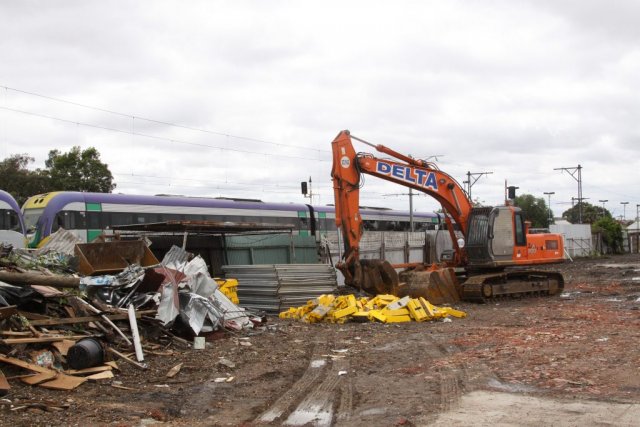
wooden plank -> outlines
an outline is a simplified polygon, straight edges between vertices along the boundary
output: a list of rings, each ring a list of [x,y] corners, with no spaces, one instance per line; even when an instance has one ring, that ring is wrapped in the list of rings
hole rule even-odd
[[[183,363],[179,363],[173,367],[167,372],[166,377],[171,378],[172,378],[179,373],[183,365]]]
[[[109,362],[105,362],[105,365],[111,366],[114,369],[120,371],[120,370],[119,366],[118,366],[116,361],[107,361]]]
[[[8,318],[17,313],[18,311],[15,305],[11,305],[13,306],[0,307],[0,320]]]
[[[57,372],[53,371],[48,372],[42,372],[35,375],[25,377],[21,378],[21,381],[27,384],[32,385],[36,385],[49,380],[53,379],[57,376]]]
[[[72,390],[76,388],[83,383],[87,381],[87,377],[78,377],[65,375],[60,373],[54,380],[39,384],[39,386],[50,389],[63,390]]]
[[[27,338],[16,338],[0,339],[0,343],[8,345],[22,344],[43,343],[49,343],[53,342],[66,340],[70,339],[75,340],[92,337],[88,335],[74,335],[72,336],[46,336]]]
[[[3,396],[7,394],[10,389],[10,386],[7,380],[2,371],[0,371],[0,396]]]
[[[85,317],[62,318],[52,318],[30,321],[31,326],[50,326],[68,324],[87,323],[105,320],[100,316],[83,316]],[[128,319],[128,313],[123,313],[121,314],[115,314],[105,315],[106,318],[110,320],[124,320]],[[151,314],[155,314],[157,310],[146,310],[136,313],[136,318],[140,318],[142,315]]]
[[[97,314],[119,334],[129,346],[133,345],[131,341],[128,338],[116,325],[97,309],[92,305],[88,302],[76,296],[74,300],[81,304],[85,307]]]
[[[28,331],[19,331],[3,330],[5,331],[0,331],[0,335],[6,336],[21,337],[29,337],[33,335],[32,332]]]
[[[51,317],[39,314],[26,311],[19,310],[18,313],[19,314],[29,320],[44,319],[50,319]]]
[[[78,375],[93,374],[106,371],[110,371],[114,368],[108,365],[101,365],[103,366],[99,366],[83,369],[77,370],[71,369],[64,371],[65,374],[74,375]]]
[[[120,385],[118,384],[111,384],[112,387],[124,390],[130,390],[137,391],[137,389]]]
[[[60,297],[64,295],[64,293],[57,289],[50,286],[35,285],[31,285],[32,290],[33,289],[41,295],[46,298],[49,298]]]
[[[42,373],[45,372],[51,372],[51,370],[47,368],[42,367],[38,365],[32,364],[13,357],[9,357],[3,354],[0,354],[0,361],[3,362],[26,369],[36,372]]]
[[[0,280],[13,285],[25,286],[26,285],[37,285],[48,286],[56,288],[78,288],[80,283],[80,278],[71,276],[51,275],[51,276],[35,273],[28,272],[22,273],[18,273],[6,271],[0,271]]]
[[[106,371],[98,373],[85,377],[89,380],[93,381],[114,378],[114,375],[112,371]]]
[[[108,350],[107,351],[119,357],[123,360],[130,364],[131,364],[141,369],[145,370],[148,368],[147,365],[139,363],[126,355],[110,347],[106,349]]]

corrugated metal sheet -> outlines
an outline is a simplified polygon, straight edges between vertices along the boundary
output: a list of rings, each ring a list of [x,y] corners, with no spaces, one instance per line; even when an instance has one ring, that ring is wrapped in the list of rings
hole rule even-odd
[[[253,235],[251,236],[229,236],[225,238],[225,248],[227,255],[229,265],[269,264],[304,263],[318,263],[319,261],[315,237],[311,236],[289,235]]]
[[[73,256],[76,244],[82,241],[75,234],[70,231],[61,228],[54,232],[43,246],[35,251],[36,256],[50,251],[57,252]]]
[[[160,263],[165,266],[170,266],[175,269],[179,269],[189,261],[190,254],[186,251],[179,247],[174,245],[165,255]]]
[[[240,306],[251,309],[265,311],[269,313],[278,313],[292,307],[303,305],[309,300],[323,294],[336,292],[337,286],[336,271],[332,266],[323,264],[272,264],[270,265],[248,265],[224,266],[223,270],[228,278],[234,278],[238,280],[238,297],[240,301]]]

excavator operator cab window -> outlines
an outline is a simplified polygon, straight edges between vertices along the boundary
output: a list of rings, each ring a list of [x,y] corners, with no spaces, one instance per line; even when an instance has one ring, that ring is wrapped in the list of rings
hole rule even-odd
[[[526,246],[527,241],[526,243],[525,225],[524,221],[520,212],[516,212],[515,215],[515,237],[516,243],[515,241],[516,246]]]

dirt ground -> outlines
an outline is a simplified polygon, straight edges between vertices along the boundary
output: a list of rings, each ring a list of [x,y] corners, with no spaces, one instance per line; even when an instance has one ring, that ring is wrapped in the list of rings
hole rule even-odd
[[[640,255],[627,255],[578,260],[561,266],[567,284],[561,297],[505,300],[490,304],[459,304],[469,317],[448,322],[392,324],[357,323],[312,325],[269,318],[267,326],[243,336],[226,335],[209,341],[205,350],[166,348],[147,355],[149,370],[143,371],[122,362],[114,379],[84,384],[72,392],[48,390],[11,381],[12,389],[0,409],[0,425],[108,425],[125,426],[158,425],[186,426],[329,425],[343,426],[446,425],[638,425],[640,411]],[[67,407],[53,412],[37,408],[11,410],[10,401],[13,406],[35,401]],[[178,363],[184,364],[176,377],[168,378],[166,373]]]

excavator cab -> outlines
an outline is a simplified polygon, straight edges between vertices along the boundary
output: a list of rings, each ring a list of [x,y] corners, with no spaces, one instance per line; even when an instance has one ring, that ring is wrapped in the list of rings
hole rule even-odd
[[[509,266],[537,264],[559,262],[563,262],[563,242],[560,235],[551,233],[529,234],[529,227],[520,208],[512,206],[489,207],[473,208],[469,217],[465,246],[467,257],[467,269],[480,268],[484,270],[494,268],[501,268]]]
[[[526,250],[527,244],[526,225],[520,208],[509,206],[498,206],[496,207],[484,207],[472,209],[468,223],[468,233],[465,244],[469,267],[496,267],[513,264],[514,249],[521,248],[521,253]]]

